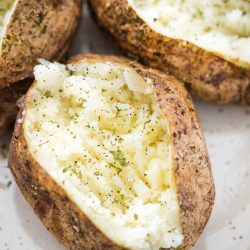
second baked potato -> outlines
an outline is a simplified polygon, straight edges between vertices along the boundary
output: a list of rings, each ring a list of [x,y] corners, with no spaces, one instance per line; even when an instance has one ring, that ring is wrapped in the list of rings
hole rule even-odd
[[[37,64],[37,58],[43,58],[53,60],[57,60],[61,58],[67,50],[76,28],[80,16],[81,8],[81,0],[8,0],[0,1],[0,89],[24,79],[32,76],[33,67]]]
[[[136,250],[187,249],[194,245],[206,225],[214,203],[214,186],[207,151],[195,109],[189,95],[182,85],[173,77],[144,67],[135,62],[113,56],[80,55],[75,57],[66,65],[49,63],[35,67],[36,80],[28,92],[17,120],[9,154],[9,166],[22,192],[46,227],[68,248],[76,250],[114,250],[131,249]]]
[[[203,100],[221,103],[250,104],[250,5],[249,0],[229,0],[225,1],[217,0],[204,1],[192,0],[89,0],[90,6],[99,24],[114,36],[119,45],[131,57],[139,59],[146,64],[164,71],[170,72],[185,83],[190,92],[195,96]]]

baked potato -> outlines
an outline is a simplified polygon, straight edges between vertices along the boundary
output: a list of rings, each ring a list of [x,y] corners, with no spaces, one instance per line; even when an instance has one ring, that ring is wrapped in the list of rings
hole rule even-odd
[[[18,114],[19,109],[17,103],[20,98],[24,95],[25,95],[33,80],[29,79],[26,79],[25,81],[19,82],[8,87],[6,87],[0,90],[0,135],[1,135],[10,130],[13,129],[17,114]]]
[[[22,192],[48,230],[53,233],[58,240],[70,249],[97,249],[101,250],[136,249],[187,249],[194,245],[207,223],[214,203],[215,190],[207,151],[195,109],[189,95],[181,83],[172,76],[144,67],[137,63],[120,57],[97,55],[79,55],[72,58],[67,65],[48,63],[36,66],[34,70],[35,81],[26,96],[17,120],[9,152],[9,166]]]
[[[221,103],[250,104],[250,7],[249,0],[229,0],[225,1],[215,0],[209,1],[189,0],[183,1],[177,0],[89,0],[90,7],[98,23],[113,36],[123,50],[130,56],[139,60],[145,64],[173,74],[180,80],[185,83],[189,91],[195,96],[203,100]]]
[[[32,76],[33,67],[37,64],[37,59],[42,58],[54,60],[58,60],[63,56],[67,49],[77,26],[80,15],[81,7],[81,0],[5,0],[0,2],[0,89],[24,79]]]

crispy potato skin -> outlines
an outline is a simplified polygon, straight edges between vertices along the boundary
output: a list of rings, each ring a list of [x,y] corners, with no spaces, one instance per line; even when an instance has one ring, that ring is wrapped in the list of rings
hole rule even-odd
[[[25,95],[32,82],[31,78],[21,82],[19,82],[3,89],[0,89],[0,135],[1,135],[10,130],[13,129],[17,114],[18,114],[19,109],[16,103],[17,103],[18,99],[24,95]]]
[[[169,72],[185,83],[187,88],[193,96],[206,101],[211,101],[219,103],[250,104],[250,65],[245,68],[237,65],[228,61],[221,56],[207,51],[191,43],[178,39],[174,39],[160,34],[154,31],[139,17],[134,9],[129,5],[128,0],[88,0],[89,4],[96,20],[98,21],[99,25],[109,32],[115,39],[123,50],[131,57],[139,60],[145,64],[164,71]]]
[[[4,35],[3,41],[0,47],[0,89],[19,81],[32,76],[33,67],[37,64],[37,59],[42,58],[50,60],[59,60],[67,50],[75,31],[80,17],[81,5],[81,0],[19,0],[14,11],[7,29]]]
[[[114,63],[132,67],[145,79],[152,78],[154,85],[154,92],[158,100],[160,106],[168,118],[170,124],[171,142],[173,153],[173,164],[180,208],[180,217],[185,237],[185,241],[181,249],[187,249],[194,244],[202,232],[209,218],[214,202],[215,193],[213,179],[207,151],[195,109],[190,96],[181,83],[172,76],[158,72],[158,71],[146,68],[135,62],[119,57],[99,55],[79,55],[68,61],[71,63],[76,63],[80,61],[109,61]],[[15,130],[10,147],[9,156],[9,166],[16,180],[24,195],[31,205],[48,230],[52,232],[60,242],[71,249],[84,249],[88,250],[93,249],[99,250],[104,249],[119,250],[126,249],[117,245],[107,238],[85,215],[74,203],[67,195],[66,191],[52,179],[38,163],[31,154],[24,132],[25,115],[24,115],[29,97],[29,92],[18,115],[22,122],[16,122]]]

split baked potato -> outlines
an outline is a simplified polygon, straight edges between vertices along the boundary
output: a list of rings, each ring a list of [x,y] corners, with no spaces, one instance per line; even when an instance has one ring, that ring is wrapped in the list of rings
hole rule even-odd
[[[70,249],[97,249],[101,250],[122,249],[187,249],[194,245],[207,223],[214,203],[214,185],[207,151],[195,109],[189,95],[181,83],[172,76],[142,66],[136,62],[114,56],[94,55],[78,55],[70,60],[68,64],[48,63],[36,66],[34,71],[35,81],[27,93],[17,120],[9,152],[9,166],[22,192],[48,230],[53,233],[58,240]]]
[[[173,74],[184,83],[193,95],[203,100],[221,103],[250,104],[250,7],[249,0],[229,0],[225,1],[217,0],[206,1],[192,0],[119,0],[89,0],[90,7],[99,24],[114,36],[121,48],[131,57],[138,59],[145,64]]]
[[[32,76],[33,67],[37,64],[37,58],[43,58],[53,60],[58,60],[63,56],[67,49],[77,26],[81,10],[81,0],[7,0],[0,1],[0,89],[24,79]]]

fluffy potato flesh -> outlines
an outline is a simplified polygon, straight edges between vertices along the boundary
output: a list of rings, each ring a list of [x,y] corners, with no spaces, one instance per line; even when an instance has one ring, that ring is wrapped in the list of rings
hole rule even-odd
[[[29,93],[24,128],[24,133],[32,155],[57,183],[62,186],[68,195],[107,237],[120,246],[132,249],[144,249],[176,248],[183,244],[184,237],[180,223],[179,210],[174,175],[172,167],[172,155],[169,134],[169,125],[167,119],[160,110],[152,89],[150,80],[144,80],[133,68],[109,62],[82,62],[77,64],[64,66],[56,63],[37,66],[34,71],[36,80],[35,84]]]
[[[218,53],[231,60],[250,64],[250,4],[249,0],[224,0],[226,1],[218,0],[138,0],[129,0],[130,3],[138,13],[141,18],[148,23],[150,27],[162,34],[174,38],[186,40],[207,50]]]
[[[8,24],[15,5],[18,0],[2,0],[4,1],[0,1],[0,43],[3,35],[5,30],[6,30]]]

